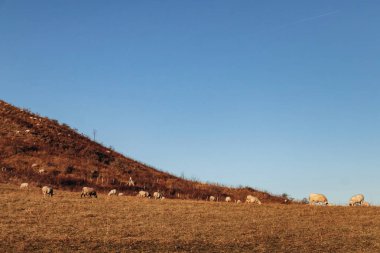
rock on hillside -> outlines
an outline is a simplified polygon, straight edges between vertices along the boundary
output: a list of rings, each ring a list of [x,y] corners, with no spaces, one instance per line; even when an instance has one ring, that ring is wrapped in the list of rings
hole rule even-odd
[[[83,186],[93,186],[102,191],[114,188],[130,194],[135,194],[142,189],[150,191],[161,191],[166,197],[173,198],[206,199],[210,194],[222,199],[226,196],[230,196],[234,199],[244,199],[247,194],[255,195],[265,202],[284,202],[284,198],[249,188],[232,188],[209,184],[183,179],[158,170],[129,158],[94,141],[66,125],[31,112],[25,109],[21,109],[0,100],[0,181],[17,183],[24,181],[37,185],[47,184],[64,189],[73,190],[78,190]],[[130,177],[134,180],[135,186],[127,185]]]

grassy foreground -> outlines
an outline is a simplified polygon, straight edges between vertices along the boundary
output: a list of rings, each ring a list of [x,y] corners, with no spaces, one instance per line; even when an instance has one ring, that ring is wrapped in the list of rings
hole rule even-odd
[[[7,252],[214,252],[380,252],[380,207],[315,207],[295,205],[284,205],[276,204],[257,206],[246,204],[224,203],[212,203],[200,201],[168,200],[158,201],[125,196],[119,197],[110,197],[100,194],[98,199],[81,199],[79,192],[69,192],[57,191],[53,198],[43,198],[39,188],[32,188],[28,191],[20,190],[16,185],[0,184],[0,252]]]

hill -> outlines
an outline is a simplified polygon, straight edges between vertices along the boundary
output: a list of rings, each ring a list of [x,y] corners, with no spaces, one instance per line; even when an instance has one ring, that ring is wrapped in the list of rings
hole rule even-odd
[[[37,185],[47,184],[61,189],[72,190],[78,190],[83,186],[93,186],[102,192],[114,188],[131,195],[142,189],[150,191],[160,191],[168,198],[197,199],[205,199],[212,194],[222,200],[226,196],[230,196],[235,200],[243,200],[248,193],[257,196],[263,202],[273,202],[284,203],[284,198],[250,188],[251,187],[234,188],[188,180],[163,172],[127,157],[94,141],[65,124],[61,124],[57,121],[41,116],[26,109],[22,109],[0,100],[0,181],[18,183],[24,181]],[[136,182],[134,186],[127,185],[130,178]]]

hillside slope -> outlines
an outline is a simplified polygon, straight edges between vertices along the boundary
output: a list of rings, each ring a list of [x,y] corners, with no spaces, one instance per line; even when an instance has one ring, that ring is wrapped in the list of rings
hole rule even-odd
[[[129,158],[107,148],[72,129],[68,126],[30,112],[25,109],[21,109],[0,100],[0,181],[18,183],[22,181],[30,182],[36,185],[48,184],[62,189],[73,190],[78,190],[83,186],[93,186],[102,192],[114,188],[132,195],[136,194],[138,190],[145,189],[149,191],[160,191],[168,198],[199,199],[205,199],[211,194],[223,200],[225,196],[230,196],[234,199],[244,199],[248,193],[258,197],[264,202],[284,202],[284,198],[276,196],[249,188],[232,188],[209,184],[183,179],[158,170]],[[128,181],[130,177],[134,180],[135,186],[129,186]]]

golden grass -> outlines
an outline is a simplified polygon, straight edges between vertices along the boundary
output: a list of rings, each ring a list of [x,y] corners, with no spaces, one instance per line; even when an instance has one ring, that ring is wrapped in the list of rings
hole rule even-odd
[[[246,204],[224,203],[213,203],[201,201],[139,199],[135,197],[110,197],[100,194],[98,199],[80,199],[80,192],[70,192],[56,191],[56,196],[43,198],[39,188],[33,188],[28,191],[20,190],[16,185],[0,184],[0,252],[7,252],[380,252],[380,207],[314,207],[298,205],[286,205],[274,204],[258,206]]]

